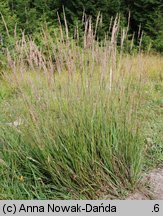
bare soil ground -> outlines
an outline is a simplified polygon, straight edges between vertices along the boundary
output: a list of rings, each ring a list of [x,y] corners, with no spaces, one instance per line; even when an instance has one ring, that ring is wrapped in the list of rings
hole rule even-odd
[[[129,196],[127,199],[128,200],[150,200],[148,199],[157,200],[163,200],[163,168],[159,168],[159,169],[154,170],[145,176],[143,180],[143,183],[146,189],[143,188],[141,191],[141,189],[136,191],[130,195]]]

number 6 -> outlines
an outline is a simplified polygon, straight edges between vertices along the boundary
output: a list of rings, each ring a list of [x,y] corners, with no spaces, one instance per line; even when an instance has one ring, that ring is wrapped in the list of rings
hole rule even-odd
[[[155,204],[154,207],[154,212],[159,212],[159,204]]]

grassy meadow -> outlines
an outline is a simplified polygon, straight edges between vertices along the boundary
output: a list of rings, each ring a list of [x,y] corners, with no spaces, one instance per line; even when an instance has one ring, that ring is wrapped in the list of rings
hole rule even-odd
[[[51,36],[43,32],[44,43],[42,49],[37,46],[34,40],[23,35],[21,40],[17,41],[12,51],[6,50],[5,55],[7,66],[1,67],[0,87],[0,199],[113,199],[123,199],[132,191],[140,185],[143,173],[155,167],[162,166],[163,153],[163,57],[158,54],[143,53],[140,48],[137,53],[132,50],[132,40],[130,46],[130,54],[124,50],[126,32],[122,33],[119,47],[117,47],[118,33],[116,20],[111,33],[111,37],[102,42],[98,42],[90,30],[82,37],[83,47],[79,45],[81,39],[71,39],[67,27],[64,31],[60,26],[60,36],[56,35]]]

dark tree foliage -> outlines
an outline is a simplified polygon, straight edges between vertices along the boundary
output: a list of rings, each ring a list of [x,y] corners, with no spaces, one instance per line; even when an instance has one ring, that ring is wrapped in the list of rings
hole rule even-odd
[[[17,25],[17,30],[25,30],[26,34],[31,34],[35,33],[40,30],[45,23],[49,26],[57,26],[58,20],[57,11],[61,18],[61,22],[64,22],[63,9],[63,5],[65,11],[67,22],[71,30],[78,21],[79,24],[83,16],[83,12],[95,22],[98,13],[101,12],[103,19],[103,32],[108,30],[111,17],[115,17],[117,13],[121,16],[123,21],[122,24],[127,24],[128,17],[129,11],[131,15],[130,24],[130,33],[138,32],[140,25],[141,29],[148,40],[153,41],[154,46],[158,51],[163,51],[163,0],[0,0],[0,10],[6,22],[10,32],[14,32],[14,26]],[[0,22],[0,27],[1,35],[6,35],[4,23],[1,17]]]

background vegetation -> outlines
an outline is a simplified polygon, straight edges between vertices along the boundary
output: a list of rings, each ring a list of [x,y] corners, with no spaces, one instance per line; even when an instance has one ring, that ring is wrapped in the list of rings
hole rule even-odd
[[[58,20],[57,12],[61,18],[62,23],[64,19],[63,10],[63,5],[65,10],[66,18],[67,22],[70,29],[74,29],[77,23],[78,23],[79,28],[82,28],[82,22],[83,12],[87,15],[86,19],[91,16],[94,24],[95,24],[96,19],[99,12],[102,14],[102,24],[98,31],[99,37],[103,37],[105,33],[109,30],[109,27],[111,19],[115,18],[116,14],[120,14],[121,18],[121,27],[127,25],[128,21],[129,13],[130,15],[130,34],[135,34],[135,40],[140,36],[143,31],[144,36],[143,39],[143,43],[144,49],[148,49],[150,45],[150,47],[160,52],[163,52],[163,46],[162,42],[163,38],[163,4],[162,0],[138,0],[134,1],[130,0],[88,0],[41,0],[0,0],[0,11],[6,23],[8,28],[8,33],[6,30],[3,19],[0,19],[0,28],[1,48],[7,45],[8,40],[7,34],[11,36],[10,43],[13,38],[14,32],[17,32],[18,35],[21,35],[21,31],[25,31],[25,34],[31,34],[35,35],[39,33],[43,26],[47,25],[50,28],[57,28]],[[130,40],[132,36],[129,35]]]

